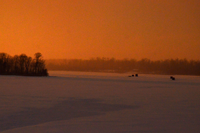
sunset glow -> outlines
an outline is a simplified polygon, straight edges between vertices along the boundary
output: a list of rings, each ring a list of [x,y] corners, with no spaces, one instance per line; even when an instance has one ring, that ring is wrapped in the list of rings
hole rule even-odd
[[[11,55],[24,53],[30,56],[37,52],[41,52],[45,59],[61,59],[65,58],[69,59],[79,58],[88,59],[94,57],[112,57],[120,59],[127,58],[133,58],[138,59],[145,58],[149,58],[153,60],[173,58],[183,58],[200,60],[200,0],[113,0],[72,0],[5,0],[0,2],[0,52],[5,52]]]

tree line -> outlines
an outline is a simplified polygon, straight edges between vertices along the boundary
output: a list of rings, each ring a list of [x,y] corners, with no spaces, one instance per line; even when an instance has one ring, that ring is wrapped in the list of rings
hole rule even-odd
[[[48,76],[48,73],[46,68],[45,67],[45,62],[42,58],[42,54],[38,52],[34,54],[34,58],[30,57],[25,54],[18,55],[12,56],[6,53],[0,53],[0,74],[3,75],[16,75],[33,76]]]
[[[200,75],[200,61],[198,60],[177,59],[170,59],[153,61],[149,59],[143,59],[139,60],[133,59],[121,59],[123,60],[112,58],[104,58],[96,57],[98,58],[93,58],[88,60],[78,59],[62,59],[58,60],[58,59],[47,60],[47,68],[50,70],[54,70],[75,71],[84,71],[105,72],[114,72],[119,73],[130,72],[134,72],[148,74],[160,74],[181,75]]]

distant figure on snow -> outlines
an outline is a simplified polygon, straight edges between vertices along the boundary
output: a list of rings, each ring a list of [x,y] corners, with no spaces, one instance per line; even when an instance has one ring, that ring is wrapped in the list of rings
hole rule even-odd
[[[175,80],[175,77],[171,76],[170,75],[170,79]]]
[[[135,77],[133,76],[138,77],[138,74],[134,74],[136,75],[133,74],[128,76],[129,77]]]

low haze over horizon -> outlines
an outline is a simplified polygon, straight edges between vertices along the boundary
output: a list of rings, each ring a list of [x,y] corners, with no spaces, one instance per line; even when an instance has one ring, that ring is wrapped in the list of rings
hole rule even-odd
[[[133,58],[137,59],[146,58],[153,60],[177,58],[182,59],[182,58],[200,60],[200,0],[113,0],[72,0],[28,0],[6,0],[0,2],[0,52],[5,52],[11,55],[24,53],[28,55],[32,56],[37,52],[41,52],[45,59],[72,59],[76,58],[89,59],[95,57],[105,57],[121,59],[126,58]]]

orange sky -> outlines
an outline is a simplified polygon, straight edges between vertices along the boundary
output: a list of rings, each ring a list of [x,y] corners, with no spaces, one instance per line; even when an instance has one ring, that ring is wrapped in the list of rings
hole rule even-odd
[[[177,58],[200,59],[200,0],[0,0],[0,52],[5,52],[11,55],[24,53],[32,57],[37,52],[41,52],[46,59],[54,58],[83,58],[85,59],[95,57],[133,58],[138,59],[144,58],[157,59]]]

